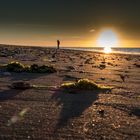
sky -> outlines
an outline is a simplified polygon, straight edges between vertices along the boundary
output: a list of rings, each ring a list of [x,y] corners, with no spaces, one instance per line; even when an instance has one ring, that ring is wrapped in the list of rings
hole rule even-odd
[[[58,38],[61,42],[61,46],[70,47],[97,47],[98,45],[96,40],[103,30],[111,29],[118,37],[119,43],[116,45],[119,47],[140,47],[140,0],[0,0],[0,44],[16,44],[38,46],[56,46],[56,41]]]

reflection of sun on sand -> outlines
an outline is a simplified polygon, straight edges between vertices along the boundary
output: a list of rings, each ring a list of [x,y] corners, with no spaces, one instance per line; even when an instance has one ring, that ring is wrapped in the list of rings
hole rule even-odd
[[[106,53],[108,53],[112,52],[111,47],[115,46],[117,44],[118,40],[118,39],[115,33],[111,30],[106,30],[102,32],[99,37],[97,41],[98,44],[102,47],[104,47],[104,52]]]

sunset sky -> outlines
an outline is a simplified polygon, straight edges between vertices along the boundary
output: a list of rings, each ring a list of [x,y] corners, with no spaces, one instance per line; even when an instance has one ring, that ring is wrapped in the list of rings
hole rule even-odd
[[[106,29],[110,29],[115,32],[119,39],[118,47],[140,47],[140,0],[4,0],[0,2],[0,44],[19,44],[23,45],[44,46],[56,46],[56,40],[60,38],[62,46],[69,47],[98,47],[96,41],[102,30]]]

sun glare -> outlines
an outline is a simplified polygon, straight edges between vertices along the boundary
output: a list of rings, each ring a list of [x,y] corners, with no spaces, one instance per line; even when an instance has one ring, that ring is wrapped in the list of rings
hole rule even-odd
[[[116,32],[114,32],[110,29],[106,30],[105,30],[102,32],[101,33],[98,39],[97,38],[97,42],[99,46],[104,48],[104,52],[106,53],[110,53],[112,51],[111,48],[115,46],[117,44],[118,40],[117,35],[114,33]]]
[[[104,47],[104,52],[107,53],[111,53],[112,51],[113,50],[109,47]]]

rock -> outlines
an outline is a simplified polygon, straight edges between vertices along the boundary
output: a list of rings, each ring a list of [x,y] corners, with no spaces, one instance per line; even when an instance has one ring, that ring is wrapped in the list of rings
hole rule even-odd
[[[84,64],[80,64],[79,67],[82,67],[83,65]]]
[[[3,53],[2,54],[1,52],[0,57],[7,57],[9,56]]]
[[[104,117],[104,115],[105,111],[102,109],[100,110],[98,110],[98,115],[99,113],[100,117]]]
[[[107,62],[103,61],[100,63],[104,64]]]
[[[84,73],[84,71],[79,71],[79,73]]]
[[[25,82],[15,82],[11,84],[13,85],[9,86],[14,89],[19,89],[23,90],[28,89],[32,87],[30,84],[31,83]]]
[[[140,109],[138,108],[134,108],[134,110],[133,108],[129,114],[130,115],[134,115],[138,117],[140,117]]]
[[[105,80],[105,78],[103,77],[100,78],[101,80]]]
[[[111,66],[115,66],[110,62],[106,63]]]
[[[139,68],[140,68],[140,64],[135,63],[134,65]]]
[[[91,60],[93,59],[91,58],[88,59],[83,63],[88,64],[92,64]]]
[[[119,75],[123,82],[125,82],[126,75],[123,75],[121,74]]]
[[[53,63],[58,62],[55,60],[50,61]]]
[[[106,67],[106,65],[104,64],[100,64],[99,67],[101,70],[105,69]]]
[[[71,70],[75,70],[76,69],[72,66],[67,66],[67,69]]]

